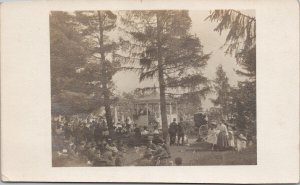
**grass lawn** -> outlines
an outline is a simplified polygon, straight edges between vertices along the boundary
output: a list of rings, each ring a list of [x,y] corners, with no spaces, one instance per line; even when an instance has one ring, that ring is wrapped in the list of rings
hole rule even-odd
[[[250,147],[245,150],[240,152],[234,151],[211,151],[211,146],[206,143],[202,142],[200,143],[196,143],[190,146],[171,146],[170,149],[172,156],[170,160],[175,161],[175,157],[181,157],[183,160],[183,166],[202,165],[256,165],[257,163],[256,147],[254,146]],[[133,149],[128,149],[125,155],[126,160],[125,165],[131,165],[134,161],[142,156],[142,150],[139,152],[137,152]]]
[[[234,151],[211,151],[211,146],[203,141],[199,143],[195,143],[189,146],[171,146],[170,149],[172,157],[171,157],[170,161],[175,161],[175,157],[181,157],[183,160],[183,166],[192,166],[215,165],[256,165],[257,163],[256,146],[249,147],[245,150],[240,152]],[[140,147],[138,152],[135,148],[131,147],[129,149],[128,147],[124,156],[125,160],[123,166],[133,166],[137,160],[143,156],[144,152],[144,147]],[[53,166],[88,166],[84,161],[77,159],[67,159],[61,163]]]
[[[204,143],[199,145],[202,145],[200,146],[172,146],[171,149],[172,154],[172,158],[173,162],[176,157],[181,157],[183,160],[183,165],[189,166],[194,165],[256,165],[257,163],[256,147],[254,146],[250,147],[245,150],[240,152],[234,151],[212,151],[210,150],[210,146],[208,147],[203,147]]]

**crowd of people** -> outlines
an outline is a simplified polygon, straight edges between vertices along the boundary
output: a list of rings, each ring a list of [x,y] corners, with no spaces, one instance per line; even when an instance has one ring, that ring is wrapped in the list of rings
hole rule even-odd
[[[210,122],[207,135],[204,139],[204,140],[212,145],[212,150],[235,150],[240,151],[245,149],[247,144],[247,138],[241,132],[240,134],[236,136],[236,133],[232,127],[228,127],[223,121],[218,123],[214,122]]]
[[[72,121],[68,122],[68,121],[61,122],[57,121],[52,121],[52,134],[53,156],[53,166],[58,166],[69,161],[76,161],[91,166],[122,166],[125,162],[124,156],[128,147],[132,147],[139,148],[138,154],[141,154],[139,159],[133,162],[136,165],[142,166],[145,165],[170,165],[168,159],[170,159],[171,155],[170,151],[164,140],[162,139],[161,134],[157,127],[149,128],[147,126],[141,127],[137,127],[131,123],[131,125],[121,122],[120,120],[114,125],[113,130],[109,129],[105,120],[105,119],[98,121],[93,121],[89,123]],[[176,165],[180,165],[180,162],[177,162]]]
[[[187,126],[181,117],[178,123],[175,117],[168,127],[170,145],[162,138],[162,132],[156,124],[145,126],[138,126],[125,120],[124,122],[119,120],[112,128],[109,128],[104,118],[98,120],[89,122],[73,121],[52,121],[53,166],[59,166],[65,162],[70,161],[77,161],[86,165],[93,166],[115,166],[130,165],[146,166],[159,165],[182,165],[182,159],[178,158],[174,160],[175,164],[170,160],[171,154],[169,146],[180,145],[188,145]],[[237,134],[232,127],[228,126],[223,122],[209,122],[207,133],[204,138],[204,141],[211,144],[213,150],[228,150],[230,149],[240,151],[246,148],[247,144],[247,138],[241,133]],[[129,164],[125,156],[128,149],[132,150],[134,147],[137,154],[139,154],[137,159],[133,161]]]
[[[80,122],[67,122],[63,123],[57,122],[52,122],[52,134],[53,138],[52,143],[53,147],[54,163],[59,163],[65,160],[79,160],[87,165],[98,166],[108,166],[121,165],[122,161],[123,155],[125,151],[124,145],[121,140],[116,140],[110,132],[106,123],[103,119],[101,122],[94,121],[88,124]]]

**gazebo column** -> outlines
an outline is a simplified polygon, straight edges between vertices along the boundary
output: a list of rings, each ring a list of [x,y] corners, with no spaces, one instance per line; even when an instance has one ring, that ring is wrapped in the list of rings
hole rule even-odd
[[[146,107],[147,115],[147,125],[149,125],[149,110],[148,103],[146,103]]]
[[[116,105],[114,109],[115,114],[114,118],[115,116],[114,120],[115,118],[115,125],[118,121],[118,112],[117,107]]]

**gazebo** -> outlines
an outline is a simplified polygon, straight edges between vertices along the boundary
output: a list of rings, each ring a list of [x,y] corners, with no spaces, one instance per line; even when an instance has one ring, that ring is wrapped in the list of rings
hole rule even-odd
[[[155,95],[148,96],[141,98],[136,99],[134,102],[134,121],[138,127],[148,126],[154,124],[158,124],[158,127],[161,128],[161,121],[160,102],[160,98],[159,94],[155,94]],[[178,109],[176,100],[166,97],[167,109],[167,116],[168,124],[170,124],[174,118],[178,119]]]

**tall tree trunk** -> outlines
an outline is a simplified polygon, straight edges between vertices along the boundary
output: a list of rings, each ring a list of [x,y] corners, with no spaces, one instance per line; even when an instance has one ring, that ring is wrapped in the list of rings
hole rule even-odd
[[[156,13],[157,25],[157,49],[158,69],[158,77],[160,93],[160,102],[161,118],[163,134],[163,137],[167,144],[171,143],[170,142],[168,135],[168,124],[166,106],[166,96],[165,91],[166,89],[164,77],[163,63],[163,59],[161,51],[162,47],[161,41],[162,27],[162,23],[160,13],[158,13],[160,12]]]
[[[101,58],[101,65],[102,69],[101,70],[102,75],[100,80],[101,80],[102,87],[104,100],[105,111],[105,115],[109,131],[113,129],[112,117],[111,113],[110,104],[109,90],[107,86],[108,82],[107,81],[107,73],[105,55],[105,51],[103,50],[104,46],[104,33],[103,35],[104,30],[103,26],[104,18],[99,10],[98,12],[97,10],[99,22],[99,27],[100,35],[99,42]]]

